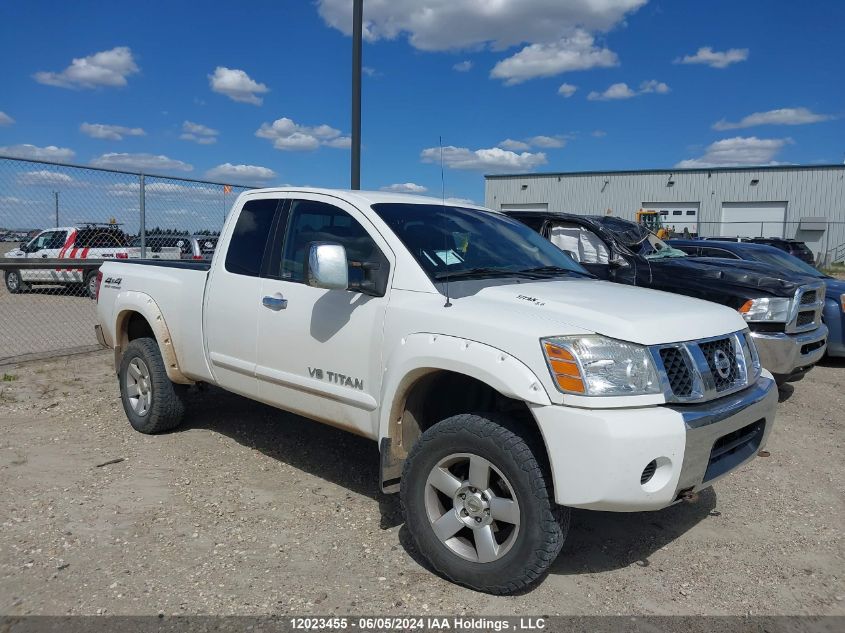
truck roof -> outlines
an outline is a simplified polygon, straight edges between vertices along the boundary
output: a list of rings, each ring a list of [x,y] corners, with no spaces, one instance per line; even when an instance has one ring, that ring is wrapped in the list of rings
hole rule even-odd
[[[261,193],[309,193],[322,194],[340,198],[352,203],[365,203],[369,205],[383,203],[426,204],[442,204],[443,200],[439,197],[402,193],[367,190],[334,189],[324,188],[301,187],[269,187],[271,188],[254,189],[247,191],[242,195],[249,195]],[[457,206],[490,210],[483,206],[467,201],[446,198],[446,203]]]

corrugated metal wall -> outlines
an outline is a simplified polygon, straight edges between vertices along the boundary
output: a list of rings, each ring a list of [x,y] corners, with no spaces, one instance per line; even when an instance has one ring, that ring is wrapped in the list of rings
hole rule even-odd
[[[548,204],[548,210],[588,214],[604,214],[609,208],[615,216],[634,220],[636,210],[646,203],[699,203],[699,235],[719,235],[722,202],[787,202],[787,210],[783,236],[805,240],[817,256],[845,242],[845,165],[792,168],[751,168],[747,169],[586,173],[502,176],[488,176],[485,180],[485,206],[499,210],[504,205]],[[824,231],[800,231],[799,224],[801,217],[827,217],[828,229]]]

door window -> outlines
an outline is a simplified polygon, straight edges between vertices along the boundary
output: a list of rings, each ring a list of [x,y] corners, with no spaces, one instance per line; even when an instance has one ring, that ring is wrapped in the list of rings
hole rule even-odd
[[[51,231],[40,234],[32,243],[31,250],[34,251],[48,249],[59,249],[63,247],[66,235],[65,231]]]
[[[258,277],[261,270],[261,266],[276,211],[280,201],[276,199],[249,200],[242,208],[232,235],[226,255],[225,267],[228,272],[242,275]]]
[[[609,250],[607,246],[596,234],[577,224],[571,223],[560,223],[552,226],[549,239],[555,246],[568,253],[577,261],[583,264],[609,264]]]
[[[361,262],[384,261],[384,257],[373,239],[359,222],[342,209],[326,203],[308,200],[294,200],[291,205],[287,235],[285,241],[281,263],[280,278],[287,281],[305,282],[305,267],[310,245],[315,242],[328,242],[340,244],[345,248],[348,262]],[[363,281],[363,268],[349,266],[349,281],[351,286]]]

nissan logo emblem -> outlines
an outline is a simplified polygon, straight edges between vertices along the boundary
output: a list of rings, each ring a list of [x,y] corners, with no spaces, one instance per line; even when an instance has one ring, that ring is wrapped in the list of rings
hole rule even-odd
[[[713,359],[713,363],[716,371],[722,379],[728,379],[731,372],[731,364],[728,355],[722,350],[716,350]]]

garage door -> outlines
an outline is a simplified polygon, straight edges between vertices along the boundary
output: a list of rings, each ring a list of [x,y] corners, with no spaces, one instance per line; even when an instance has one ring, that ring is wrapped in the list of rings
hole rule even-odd
[[[754,237],[783,237],[784,223],[786,215],[787,202],[724,202],[722,208],[720,236]]]
[[[668,228],[674,228],[675,233],[683,233],[685,228],[693,235],[697,235],[698,231],[698,223],[699,203],[695,202],[644,202],[641,207],[645,210],[653,210],[660,213],[663,225]]]

